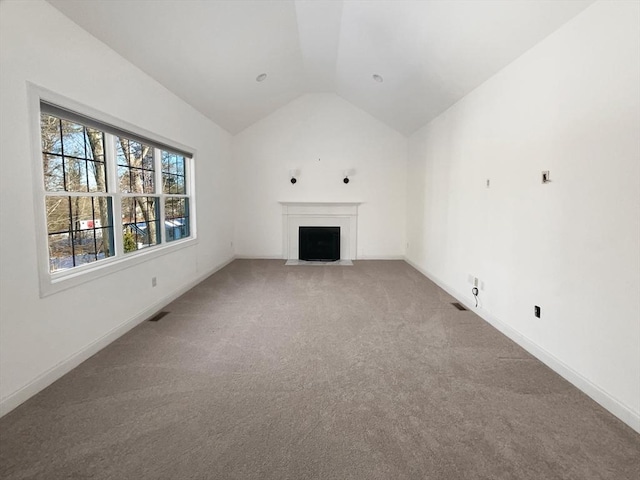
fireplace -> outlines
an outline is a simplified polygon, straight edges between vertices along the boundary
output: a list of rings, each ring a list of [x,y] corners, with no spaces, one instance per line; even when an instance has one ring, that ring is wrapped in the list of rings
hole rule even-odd
[[[335,263],[356,259],[357,245],[357,222],[359,202],[288,202],[282,201],[283,227],[283,258],[297,261],[301,258],[299,254],[299,227],[313,227],[332,226],[340,228],[339,261]]]
[[[309,261],[335,261],[340,260],[340,226],[300,226],[298,239],[299,247],[299,259]]]

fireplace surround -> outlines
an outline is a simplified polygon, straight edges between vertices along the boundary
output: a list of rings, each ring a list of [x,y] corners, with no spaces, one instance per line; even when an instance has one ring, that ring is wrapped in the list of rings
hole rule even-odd
[[[282,201],[283,224],[283,259],[294,260],[299,259],[299,226],[329,226],[340,227],[340,259],[355,260],[357,251],[357,228],[358,208],[361,202],[294,202]]]

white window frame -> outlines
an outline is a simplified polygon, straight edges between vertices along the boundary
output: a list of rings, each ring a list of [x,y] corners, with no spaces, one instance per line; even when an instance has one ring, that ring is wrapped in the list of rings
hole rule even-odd
[[[128,123],[34,84],[28,83],[28,109],[31,135],[32,167],[36,240],[40,293],[41,298],[63,291],[130,267],[185,248],[192,248],[198,243],[197,234],[196,196],[195,185],[196,151],[189,147]],[[107,194],[113,201],[113,228],[115,255],[87,264],[56,272],[50,272],[48,244],[47,219],[45,205],[46,194],[42,159],[40,118],[41,112],[41,102],[52,104],[104,124],[112,126],[136,136],[168,147],[167,151],[187,152],[192,158],[185,157],[185,169],[186,195],[178,195],[159,193],[161,182],[161,173],[156,160],[156,193],[147,195],[159,198],[161,215],[159,224],[161,243],[132,252],[125,253],[121,236],[121,199],[129,195],[120,192],[117,183],[117,174],[113,165],[107,164],[107,180],[109,187]],[[189,237],[167,242],[164,221],[164,207],[165,197],[186,196],[189,200]],[[115,137],[110,134],[105,134],[105,155],[107,149],[113,149],[110,156],[115,159]],[[154,157],[160,154],[156,149]]]

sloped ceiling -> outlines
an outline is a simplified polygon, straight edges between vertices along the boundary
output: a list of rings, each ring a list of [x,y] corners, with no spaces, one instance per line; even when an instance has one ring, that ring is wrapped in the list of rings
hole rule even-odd
[[[222,127],[235,134],[304,93],[334,92],[400,132],[409,135],[442,112],[491,76],[587,7],[594,0],[429,0],[417,1],[355,0],[256,0],[176,0],[154,1],[132,0],[48,0],[56,8]],[[264,82],[257,82],[256,77],[262,73],[268,74]],[[374,73],[385,79],[382,83],[373,80]]]

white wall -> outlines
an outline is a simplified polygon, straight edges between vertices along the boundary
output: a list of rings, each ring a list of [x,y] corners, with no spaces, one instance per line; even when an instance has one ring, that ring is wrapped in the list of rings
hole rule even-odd
[[[218,127],[43,1],[0,3],[1,115],[1,166],[0,294],[0,394],[2,411],[6,411],[53,380],[132,324],[163,304],[171,296],[232,257],[233,215],[228,208],[233,194],[228,179],[232,176],[230,135]],[[39,298],[31,167],[32,163],[27,98],[27,81],[196,150],[196,176],[198,244],[45,298]],[[151,289],[150,276],[157,276],[158,287]]]
[[[408,196],[408,259],[451,291],[471,301],[469,273],[484,281],[480,312],[634,427],[640,430],[640,39],[638,2],[597,2],[411,137],[410,137]],[[550,170],[552,184],[541,185],[541,170]],[[533,316],[534,304],[543,307],[541,320]],[[489,177],[492,185],[488,190],[484,183]]]
[[[239,256],[283,258],[281,201],[316,201],[320,202],[357,201],[365,202],[359,207],[357,258],[400,258],[405,251],[406,166],[407,158],[407,138],[341,98],[334,94],[306,94],[235,136],[233,142],[237,200],[235,239],[236,252]],[[300,169],[300,175],[295,186],[288,181],[290,168]],[[342,173],[346,169],[356,170],[349,184],[344,185]]]

